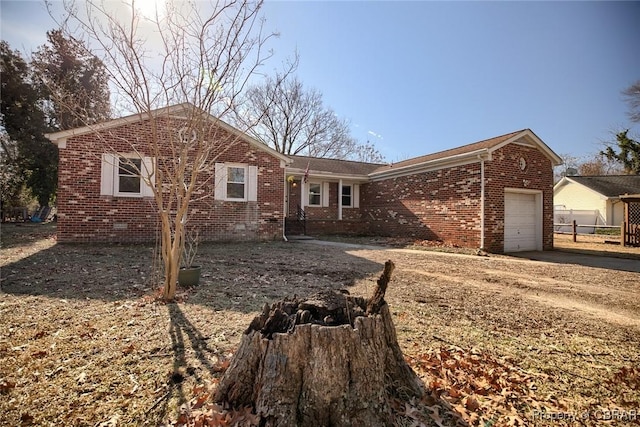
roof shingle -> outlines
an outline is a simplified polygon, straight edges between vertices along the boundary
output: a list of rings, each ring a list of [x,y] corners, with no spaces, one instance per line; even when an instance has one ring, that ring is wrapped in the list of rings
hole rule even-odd
[[[466,145],[426,155],[413,158],[395,163],[392,165],[387,165],[378,169],[378,173],[391,168],[395,168],[411,166],[436,160],[472,152],[484,149],[488,149],[494,147],[524,131],[524,129],[518,131]]]
[[[355,175],[367,175],[383,165],[374,163],[366,163],[354,161],[323,158],[318,158],[303,156],[288,156],[294,161],[288,166],[290,168],[306,170],[308,164],[310,171],[336,174]]]
[[[640,175],[611,175],[609,176],[568,176],[567,178],[585,186],[607,197],[617,197],[626,194],[640,194]]]

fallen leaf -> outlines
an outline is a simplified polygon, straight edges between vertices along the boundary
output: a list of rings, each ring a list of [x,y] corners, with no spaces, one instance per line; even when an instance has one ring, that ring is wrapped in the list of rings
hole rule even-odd
[[[31,354],[32,359],[33,358],[42,358],[46,357],[48,353],[45,351],[38,351]]]
[[[224,359],[215,364],[213,368],[213,372],[216,372],[221,373],[226,371],[230,365],[230,359]]]
[[[28,425],[33,424],[34,420],[34,417],[31,415],[27,413],[23,413],[20,418],[21,420],[21,424],[24,425]]]
[[[37,339],[41,338],[46,335],[46,332],[44,331],[39,331],[34,335],[32,339]]]
[[[114,414],[111,418],[105,421],[98,424],[97,426],[100,427],[116,427],[120,416],[119,414]]]
[[[6,379],[0,379],[0,393],[4,394],[9,392],[11,390],[16,387],[16,383]]]
[[[192,403],[191,408],[195,410],[201,408],[207,401],[210,397],[209,393],[205,393],[200,395],[196,398],[195,402]]]
[[[465,400],[465,407],[471,411],[475,411],[479,409],[480,405],[477,400],[473,397],[472,396],[468,396]]]

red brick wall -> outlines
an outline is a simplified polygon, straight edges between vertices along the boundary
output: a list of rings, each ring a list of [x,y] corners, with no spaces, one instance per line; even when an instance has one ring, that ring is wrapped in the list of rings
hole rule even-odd
[[[152,131],[149,121],[142,121],[102,132],[100,139],[94,134],[83,135],[69,138],[65,148],[60,148],[59,185],[57,198],[58,212],[58,241],[63,242],[154,242],[159,227],[154,200],[150,199],[100,196],[101,156],[104,146],[121,153],[132,153],[132,143],[142,155],[153,156],[145,145],[135,141],[144,141]],[[219,149],[227,149],[208,166],[208,170],[201,174],[204,186],[194,198],[203,198],[192,203],[189,225],[197,225],[204,240],[237,240],[274,239],[282,236],[283,218],[284,170],[280,164],[280,160],[218,129],[212,140],[220,141]],[[214,190],[214,162],[235,162],[258,166],[258,196],[256,202],[232,202],[213,200]],[[157,128],[161,135],[176,131],[179,124],[166,122],[163,118]]]
[[[479,247],[481,243],[480,197],[481,193],[480,179],[481,173],[480,162],[466,165],[370,183],[361,187],[361,203],[364,220],[369,222],[369,229],[373,234],[435,240],[441,240],[464,247]],[[543,250],[553,249],[553,175],[551,161],[541,152],[534,148],[513,144],[509,144],[493,153],[493,160],[485,162],[485,249],[495,252],[502,252],[504,243],[504,187],[543,191]],[[527,166],[524,171],[519,168],[520,157],[526,158]]]
[[[485,174],[486,184],[485,195],[486,199],[485,218],[485,246],[488,251],[503,252],[504,236],[504,188],[513,188],[542,191],[543,205],[543,227],[542,234],[543,250],[553,250],[553,167],[550,160],[540,151],[534,148],[515,144],[510,144],[493,153],[493,159],[485,163]],[[526,169],[520,170],[520,158],[524,158],[526,162]]]
[[[307,234],[312,236],[325,235],[347,235],[356,236],[369,235],[370,233],[368,223],[360,220],[326,220],[316,219],[307,221]]]
[[[479,246],[480,219],[479,214],[480,192],[480,166],[476,163],[467,165],[394,178],[381,181],[372,182],[361,187],[361,204],[364,208],[364,217],[372,233],[387,236],[409,237],[418,239],[441,240],[454,244],[471,247]]]

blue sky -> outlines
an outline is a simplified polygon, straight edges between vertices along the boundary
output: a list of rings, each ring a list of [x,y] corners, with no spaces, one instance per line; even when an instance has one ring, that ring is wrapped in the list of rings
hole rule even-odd
[[[267,29],[280,31],[280,37],[271,44],[280,60],[297,50],[300,55],[298,75],[304,84],[322,91],[325,103],[352,123],[353,136],[362,141],[371,140],[389,161],[396,161],[469,143],[529,127],[557,153],[584,156],[598,152],[603,140],[611,140],[613,131],[631,127],[637,136],[640,126],[631,126],[621,91],[640,78],[640,2],[405,2],[325,1],[319,2],[268,1],[264,8]],[[0,35],[14,48],[30,51],[44,42],[46,31],[55,27],[40,2],[14,2],[2,0]]]

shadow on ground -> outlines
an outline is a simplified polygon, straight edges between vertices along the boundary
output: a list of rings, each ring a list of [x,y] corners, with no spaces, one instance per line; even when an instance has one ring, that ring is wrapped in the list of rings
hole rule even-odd
[[[604,269],[632,272],[640,272],[640,261],[633,259],[629,259],[607,256],[602,255],[600,252],[594,251],[590,254],[589,251],[581,251],[580,253],[565,251],[553,250],[555,251],[536,251],[512,253],[508,255],[515,257],[560,264],[571,264]]]
[[[246,313],[260,310],[264,304],[296,295],[302,298],[323,289],[338,289],[351,286],[359,279],[379,273],[383,269],[381,264],[350,255],[345,247],[329,246],[310,252],[302,244],[289,242],[202,243],[196,260],[202,265],[201,283],[188,291],[188,303],[204,305],[215,310],[232,310]],[[139,298],[159,291],[162,281],[159,275],[161,264],[154,255],[156,251],[152,246],[136,245],[81,245],[57,244],[2,266],[0,290],[6,294],[44,296],[65,299],[92,299],[114,301]]]

